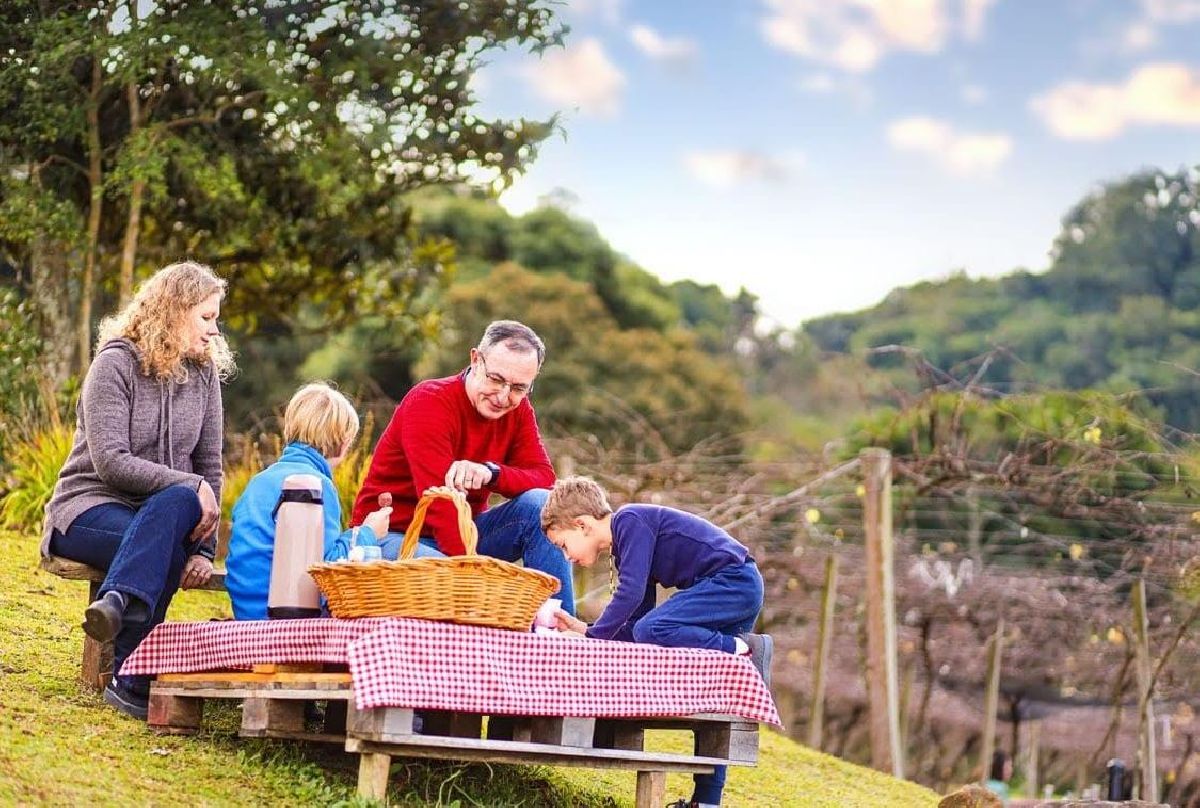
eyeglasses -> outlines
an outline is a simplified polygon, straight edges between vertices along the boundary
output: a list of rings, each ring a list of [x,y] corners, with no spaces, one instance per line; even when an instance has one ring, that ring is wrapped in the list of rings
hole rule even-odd
[[[521,398],[531,393],[534,384],[516,383],[510,382],[500,375],[489,372],[487,368],[485,358],[481,352],[478,356],[479,361],[483,369],[484,378],[491,389],[495,391],[499,391],[507,388],[515,398]]]

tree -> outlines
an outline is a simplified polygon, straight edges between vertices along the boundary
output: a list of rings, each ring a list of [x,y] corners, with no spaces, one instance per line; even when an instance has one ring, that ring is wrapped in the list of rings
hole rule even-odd
[[[413,4],[384,0],[289,2],[253,0],[70,3],[65,0],[16,0],[0,10],[0,102],[8,112],[1,125],[0,250],[35,303],[59,378],[69,366],[70,334],[76,334],[77,367],[85,363],[95,285],[111,300],[127,298],[136,274],[183,255],[196,256],[235,278],[228,310],[243,330],[274,321],[292,329],[329,328],[372,314],[402,322],[421,290],[444,274],[446,264],[413,256],[405,194],[424,184],[459,181],[468,171],[506,183],[528,162],[554,123],[479,119],[468,80],[488,49],[513,45],[538,50],[559,42],[564,32],[543,0],[484,0],[467,4],[442,0]]]
[[[746,426],[745,395],[733,366],[700,352],[692,335],[677,328],[664,333],[645,328],[622,330],[590,285],[558,275],[542,275],[505,263],[484,278],[454,286],[447,295],[446,312],[448,323],[439,351],[422,362],[421,375],[448,374],[462,368],[469,351],[491,319],[519,319],[535,329],[547,344],[548,356],[533,393],[540,420],[551,434],[581,436],[590,435],[608,447],[639,448],[649,456],[664,457],[702,441],[739,436]]]

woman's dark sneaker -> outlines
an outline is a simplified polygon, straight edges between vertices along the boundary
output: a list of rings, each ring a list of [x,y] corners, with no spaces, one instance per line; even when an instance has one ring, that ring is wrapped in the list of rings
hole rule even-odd
[[[98,642],[105,643],[110,641],[120,632],[126,607],[128,602],[127,596],[122,592],[110,590],[89,605],[85,611],[85,618],[83,628],[86,634]]]

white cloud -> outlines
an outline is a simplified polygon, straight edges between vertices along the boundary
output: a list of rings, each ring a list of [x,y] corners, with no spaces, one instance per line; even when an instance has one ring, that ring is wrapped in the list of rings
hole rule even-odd
[[[1200,127],[1200,70],[1193,70],[1181,63],[1151,63],[1138,68],[1123,84],[1090,84],[1079,82],[1064,83],[1033,99],[1030,105],[1053,133],[1062,138],[1080,140],[1100,140],[1114,137],[1132,125],[1175,125]]]
[[[988,9],[996,0],[763,0],[768,10],[761,22],[763,34],[769,43],[783,50],[851,72],[868,72],[890,51],[936,53],[943,48],[950,37],[957,34],[970,41],[981,37]]]
[[[1158,38],[1156,27],[1148,22],[1143,21],[1132,24],[1123,30],[1120,43],[1120,51],[1124,53],[1135,53],[1144,51],[1156,44]]]
[[[1161,23],[1183,23],[1200,20],[1200,0],[1142,0],[1141,5],[1145,16],[1151,21]]]
[[[961,89],[963,100],[967,103],[973,105],[981,104],[987,100],[988,94],[986,88],[978,84],[966,84]]]
[[[802,78],[799,83],[799,86],[803,91],[816,94],[825,94],[834,92],[839,85],[832,75],[826,72],[822,72],[808,75]]]
[[[702,183],[719,188],[728,188],[742,183],[755,181],[778,182],[787,180],[802,167],[804,160],[802,155],[795,153],[780,156],[767,154],[753,150],[712,150],[690,152],[684,155],[684,162],[690,174]]]
[[[626,82],[625,75],[610,61],[598,39],[587,37],[564,49],[547,51],[538,62],[523,68],[523,73],[540,96],[553,103],[577,107],[585,113],[605,117],[615,115],[619,107],[622,91]]]
[[[974,133],[960,132],[948,123],[927,117],[916,116],[895,121],[887,128],[887,138],[891,146],[898,150],[920,153],[932,159],[946,171],[961,177],[988,176],[1012,153],[1013,145],[1011,137],[1002,133]]]
[[[665,38],[649,26],[638,24],[630,29],[630,39],[641,52],[653,60],[676,65],[686,65],[696,57],[698,49],[694,41],[683,37],[673,38]]]

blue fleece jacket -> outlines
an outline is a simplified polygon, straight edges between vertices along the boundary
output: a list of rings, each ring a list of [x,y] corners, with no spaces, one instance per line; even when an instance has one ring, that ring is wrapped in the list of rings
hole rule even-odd
[[[326,561],[342,559],[348,555],[350,531],[342,532],[340,502],[332,477],[332,470],[326,458],[312,446],[301,442],[294,442],[287,445],[276,462],[253,477],[247,485],[232,510],[232,530],[226,564],[226,584],[236,619],[266,619],[268,595],[275,537],[275,511],[285,478],[294,474],[314,474],[321,479],[324,516],[324,557]],[[359,543],[374,542],[374,535],[369,527],[363,526],[358,537]]]
[[[656,585],[686,590],[699,579],[707,577],[730,565],[745,563],[749,555],[747,548],[722,529],[695,515],[668,507],[646,504],[631,504],[620,508],[613,515],[611,523],[613,562],[617,569],[617,584],[613,598],[600,617],[586,632],[588,636],[603,639],[625,638],[632,625],[655,606]]]

